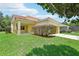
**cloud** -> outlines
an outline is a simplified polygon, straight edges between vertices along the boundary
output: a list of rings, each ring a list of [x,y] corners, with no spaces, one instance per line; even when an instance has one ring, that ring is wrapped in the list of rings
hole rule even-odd
[[[26,8],[29,6],[26,5],[25,7],[23,3],[0,3],[0,11],[2,11],[6,16],[6,14],[11,15],[21,15],[25,16],[28,15],[36,17],[42,19],[49,17],[50,17],[58,21],[63,22],[63,19],[65,18],[59,18],[57,14],[52,15],[48,13],[43,12],[43,13],[40,11],[38,13],[38,10],[33,8]],[[46,14],[44,15],[40,15],[42,14]]]
[[[29,14],[30,15],[34,15],[38,13],[38,11],[36,9],[32,8],[28,8],[23,5],[25,4],[19,3],[1,3],[0,6],[0,10],[4,11],[5,12],[9,12],[13,14],[14,14],[18,15],[16,14],[24,15]]]
[[[36,15],[37,18],[43,19],[49,17],[53,18],[52,17],[52,15]]]
[[[8,9],[9,8],[10,9],[14,9],[25,8],[23,5],[24,4],[18,3],[0,3],[0,8],[3,9]]]

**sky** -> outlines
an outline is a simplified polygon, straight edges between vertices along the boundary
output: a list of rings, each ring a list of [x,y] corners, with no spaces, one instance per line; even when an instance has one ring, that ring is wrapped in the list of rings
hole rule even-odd
[[[52,15],[51,13],[46,12],[46,10],[44,10],[41,6],[36,4],[37,3],[0,3],[0,11],[3,12],[4,15],[9,15],[10,16],[14,15],[27,16],[32,16],[37,18],[42,19],[49,17],[51,17],[51,18],[60,22],[63,22],[64,20],[64,18],[58,18],[60,17],[56,14]]]

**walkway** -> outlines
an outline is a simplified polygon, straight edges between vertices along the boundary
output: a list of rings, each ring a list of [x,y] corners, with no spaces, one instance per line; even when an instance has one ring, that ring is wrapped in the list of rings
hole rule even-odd
[[[62,34],[51,34],[48,36],[55,36],[67,38],[77,40],[79,40],[79,36],[72,35]]]

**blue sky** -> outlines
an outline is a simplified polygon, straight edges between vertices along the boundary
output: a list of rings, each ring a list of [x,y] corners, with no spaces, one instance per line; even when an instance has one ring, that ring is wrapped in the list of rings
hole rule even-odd
[[[38,18],[43,19],[49,17],[50,17],[60,22],[63,22],[64,20],[64,18],[59,18],[57,14],[52,15],[51,13],[46,12],[46,10],[42,10],[44,9],[40,6],[34,3],[0,3],[0,12],[1,10],[4,14],[5,15],[10,15],[8,16],[16,15],[29,16],[37,17]]]
[[[29,8],[33,8],[38,10],[39,11],[39,15],[43,15],[48,14],[45,9],[44,11],[43,9],[39,4],[38,6],[35,2],[35,4],[33,3],[28,3],[23,5],[27,6]],[[41,13],[40,14],[40,12],[41,12]]]

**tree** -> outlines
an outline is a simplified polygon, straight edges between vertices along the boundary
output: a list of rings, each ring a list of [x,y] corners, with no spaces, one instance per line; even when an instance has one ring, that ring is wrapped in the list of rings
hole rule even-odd
[[[0,10],[0,20],[1,22],[4,18],[3,19],[3,14]]]
[[[66,19],[68,20],[66,20],[61,24],[69,25],[70,21],[71,20]]]
[[[7,15],[4,17],[4,21],[8,27],[9,24],[10,26],[11,17]]]
[[[38,5],[42,6],[43,9],[46,9],[46,11],[53,14],[57,13],[59,16],[59,17],[63,17],[70,18],[74,16],[79,16],[79,4],[77,3],[38,3]]]
[[[79,19],[74,19],[70,21],[70,25],[75,25],[79,26]]]
[[[11,24],[10,20],[11,22],[11,17],[7,16],[9,15],[3,16],[3,14],[4,13],[0,12],[0,31],[5,31],[6,29],[6,31],[10,32],[10,22]]]
[[[4,16],[3,18],[3,14],[0,10],[0,31],[4,30],[3,29],[3,22]]]
[[[7,15],[4,17],[3,23],[2,21],[4,28],[4,29],[6,32],[10,32],[11,29],[10,29],[11,17]]]

